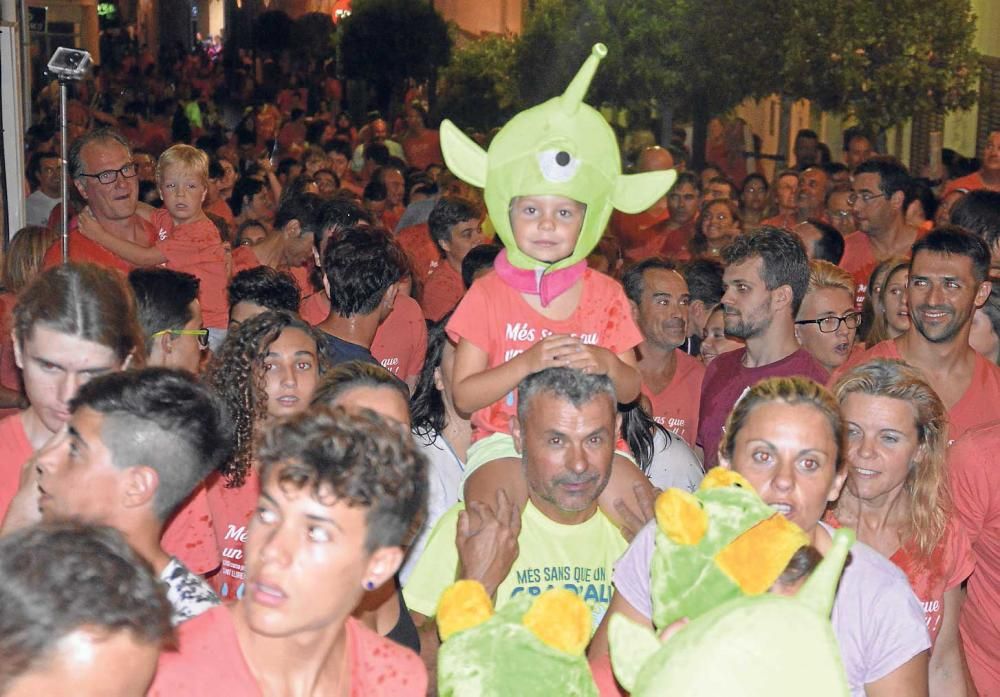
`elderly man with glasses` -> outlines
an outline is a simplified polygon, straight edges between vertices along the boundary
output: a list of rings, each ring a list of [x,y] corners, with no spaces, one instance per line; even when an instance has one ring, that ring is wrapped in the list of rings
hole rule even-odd
[[[132,158],[131,146],[123,136],[111,129],[99,129],[85,135],[73,143],[68,156],[69,175],[81,197],[85,200],[96,220],[105,231],[117,237],[146,246],[152,246],[156,233],[155,228],[136,213],[138,202],[138,168]],[[128,272],[133,266],[103,246],[84,237],[79,231],[75,217],[69,224],[69,260],[90,262]],[[43,264],[46,268],[62,263],[61,242],[57,240],[47,252]]]

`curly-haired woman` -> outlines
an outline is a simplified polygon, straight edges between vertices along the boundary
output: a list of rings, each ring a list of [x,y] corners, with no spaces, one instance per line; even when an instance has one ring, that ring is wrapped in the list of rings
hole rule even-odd
[[[210,580],[217,593],[225,600],[242,597],[244,586],[243,545],[246,539],[246,527],[255,508],[260,491],[260,481],[254,461],[257,436],[263,426],[277,418],[301,413],[308,407],[324,365],[317,333],[300,318],[288,312],[265,312],[246,321],[228,335],[209,367],[207,380],[225,401],[233,417],[235,436],[233,455],[207,482],[214,527],[223,558],[221,568]]]

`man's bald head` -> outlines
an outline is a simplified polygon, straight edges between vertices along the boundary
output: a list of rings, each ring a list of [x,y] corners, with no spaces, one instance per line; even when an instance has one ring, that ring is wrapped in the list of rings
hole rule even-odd
[[[640,155],[638,162],[638,172],[662,171],[673,169],[675,165],[671,153],[666,149],[659,146],[653,146],[645,148]]]

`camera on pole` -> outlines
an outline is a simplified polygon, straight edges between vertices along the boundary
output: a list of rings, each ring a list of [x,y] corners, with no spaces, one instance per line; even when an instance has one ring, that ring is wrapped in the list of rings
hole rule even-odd
[[[60,113],[62,180],[61,247],[63,263],[67,263],[69,258],[68,239],[68,209],[69,201],[68,188],[67,143],[68,132],[67,123],[67,86],[69,82],[83,80],[92,64],[91,54],[84,50],[60,47],[55,52],[47,65],[48,71],[57,77],[60,87]]]

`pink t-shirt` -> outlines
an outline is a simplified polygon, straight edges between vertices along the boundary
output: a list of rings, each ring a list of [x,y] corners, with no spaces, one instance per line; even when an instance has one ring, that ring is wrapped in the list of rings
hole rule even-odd
[[[857,541],[851,549],[849,561],[843,572],[835,599],[831,619],[852,696],[865,697],[864,685],[885,677],[923,651],[927,650],[931,644],[926,628],[924,614],[903,572],[867,545]],[[616,592],[644,617],[652,618],[652,607],[650,584],[651,562],[655,545],[656,523],[652,521],[640,531],[614,568],[613,579]]]
[[[722,430],[731,410],[745,391],[763,379],[778,376],[785,377],[802,376],[824,384],[828,377],[826,372],[805,349],[800,349],[779,361],[755,368],[744,367],[743,360],[746,353],[746,348],[721,354],[707,366],[702,386],[697,443],[702,446],[705,454],[705,471],[716,465],[718,447],[721,440]]]
[[[243,655],[230,613],[240,610],[220,605],[184,623],[178,629],[178,650],[161,653],[156,677],[148,693],[149,697],[216,697],[258,697],[262,694]],[[350,676],[350,697],[424,697],[427,687],[427,674],[421,659],[412,651],[372,631],[353,618],[347,618],[345,625]]]
[[[960,619],[960,629],[970,670],[980,695],[984,697],[1000,696],[1000,421],[993,421],[969,431],[948,450],[948,465],[957,519],[962,526],[971,544],[976,570],[968,580],[967,597]]]
[[[440,264],[432,270],[425,284],[421,300],[421,307],[427,320],[437,322],[454,309],[461,300],[466,290],[461,274],[456,270],[445,259]]]
[[[20,413],[15,413],[0,420],[0,523],[1,523],[19,487],[22,467],[34,451],[25,431]]]
[[[642,391],[651,401],[653,418],[659,424],[681,436],[688,444],[693,446],[698,429],[699,412],[702,384],[706,369],[699,360],[676,348],[675,352],[677,363],[672,380],[661,392],[654,394],[643,383]]]
[[[260,498],[260,482],[256,467],[248,470],[243,486],[236,488],[228,488],[226,479],[217,473],[213,473],[206,481],[206,485],[216,543],[221,551],[221,564],[217,573],[208,578],[209,583],[224,602],[242,598],[244,587],[245,571],[244,548],[247,537],[247,529]]]
[[[199,298],[206,327],[225,329],[228,325],[228,300],[226,292],[231,268],[231,251],[228,243],[222,242],[218,229],[209,219],[174,226],[168,211],[162,208],[154,211],[151,217],[151,222],[157,231],[156,246],[166,259],[166,266],[171,269],[195,275],[200,281]]]
[[[528,349],[541,339],[554,334],[567,334],[580,338],[584,344],[600,346],[620,355],[642,342],[642,336],[632,317],[628,301],[620,284],[609,277],[588,268],[583,274],[583,291],[577,309],[565,320],[549,319],[535,311],[518,292],[509,287],[495,272],[490,272],[476,281],[459,304],[447,326],[447,333],[454,342],[464,339],[488,354],[488,368],[495,368]],[[506,397],[472,415],[475,440],[497,432],[510,433],[509,424],[516,411],[515,389]]]
[[[948,411],[949,431],[949,444],[953,443],[967,431],[986,422],[990,421],[998,415],[997,406],[1000,402],[1000,368],[976,352],[973,377],[965,393]],[[879,343],[864,352],[853,352],[848,360],[834,372],[829,381],[834,382],[851,369],[868,361],[879,358],[903,360],[895,340],[890,339]]]
[[[189,570],[198,575],[204,575],[212,572],[219,567],[221,560],[220,552],[214,534],[211,513],[204,483],[199,485],[167,523],[161,538],[161,544],[165,552],[181,561]]]
[[[929,559],[921,559],[909,548],[901,547],[888,559],[905,573],[912,589],[923,608],[927,627],[933,645],[939,633],[944,611],[944,594],[957,587],[969,577],[975,566],[969,541],[963,529],[955,524],[949,524],[943,537],[933,551]],[[824,518],[825,522],[835,528],[842,527],[831,511]]]
[[[386,369],[404,381],[417,377],[422,370],[427,348],[427,328],[423,313],[418,303],[410,296],[398,295],[392,310],[376,331],[370,350],[374,358]]]

